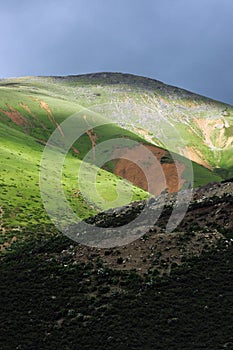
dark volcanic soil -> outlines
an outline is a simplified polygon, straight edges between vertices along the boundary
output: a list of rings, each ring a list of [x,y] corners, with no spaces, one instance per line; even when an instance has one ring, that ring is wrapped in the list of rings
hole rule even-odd
[[[206,349],[210,350],[233,349],[233,227],[232,183],[216,184],[200,189],[196,193],[185,218],[174,233],[168,234],[163,231],[171,209],[175,196],[167,196],[167,205],[162,216],[152,230],[130,245],[111,249],[101,249],[84,247],[60,235],[26,243],[10,254],[1,257],[0,276],[0,349],[9,350],[15,349],[34,350],[38,349],[85,350],[127,350]],[[106,224],[114,211],[95,218],[99,225],[102,219]],[[122,208],[122,218],[131,212],[129,208]],[[131,208],[137,210],[135,203]]]

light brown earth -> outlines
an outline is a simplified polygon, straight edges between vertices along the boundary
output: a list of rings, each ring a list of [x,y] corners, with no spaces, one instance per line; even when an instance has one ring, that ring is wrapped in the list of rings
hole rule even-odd
[[[62,129],[58,122],[56,120],[49,106],[46,102],[35,97],[32,97],[33,100],[37,102],[39,102],[40,106],[40,108],[44,109],[47,113],[48,116],[50,120],[57,128],[61,136],[64,137],[64,134]]]
[[[217,148],[228,148],[232,146],[233,144],[233,136],[230,136],[226,137],[225,132],[228,127],[229,127],[228,122],[224,118],[212,120],[208,119],[203,119],[195,118],[195,121],[198,126],[202,132],[203,136],[204,136],[206,145],[212,149]],[[219,131],[218,132],[216,136],[215,135],[217,129]]]
[[[87,125],[90,129],[86,131],[86,133],[88,136],[90,140],[92,145],[93,158],[94,162],[96,160],[96,156],[95,151],[96,142],[98,138],[97,134],[95,133],[93,128],[91,128],[90,124],[89,124],[85,115],[84,114],[83,118]]]
[[[74,153],[76,154],[80,154],[79,150],[75,147],[73,146],[71,147]]]
[[[186,166],[178,161],[174,162],[170,162],[162,164],[160,162],[161,158],[169,154],[168,152],[158,147],[140,144],[130,149],[128,148],[116,148],[113,154],[113,158],[118,159],[115,163],[114,173],[126,179],[135,185],[155,195],[159,195],[162,191],[167,190],[168,193],[177,192],[182,187],[185,182],[185,180],[181,178]]]
[[[0,108],[0,112],[1,112],[6,116],[13,122],[17,125],[20,126],[25,126],[29,125],[29,123],[27,119],[18,111],[8,104],[6,104],[8,110],[3,110],[5,109]]]
[[[213,170],[210,164],[209,163],[202,154],[201,152],[194,147],[188,147],[188,146],[186,147],[188,152],[189,158],[190,159],[195,162],[201,165],[210,170]]]
[[[25,109],[25,111],[41,125],[43,129],[47,130],[47,127],[39,120],[35,114],[31,111],[29,106],[21,102],[19,105]]]

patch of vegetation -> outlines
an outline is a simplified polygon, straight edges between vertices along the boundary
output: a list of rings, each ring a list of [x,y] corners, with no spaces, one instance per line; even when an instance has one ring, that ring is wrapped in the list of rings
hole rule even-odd
[[[132,271],[118,271],[109,269],[100,265],[96,266],[91,262],[71,264],[62,258],[62,251],[70,246],[68,239],[63,237],[55,237],[43,242],[29,242],[13,253],[1,259],[0,272],[0,291],[1,297],[0,312],[1,330],[0,345],[2,349],[60,349],[99,349],[103,350],[138,349],[174,349],[178,343],[180,349],[197,349],[204,348],[216,350],[230,348],[233,341],[232,334],[232,286],[231,282],[232,278],[233,248],[223,245],[212,251],[207,252],[201,257],[187,260],[183,267],[173,266],[171,276],[160,278],[156,272],[143,277]]]

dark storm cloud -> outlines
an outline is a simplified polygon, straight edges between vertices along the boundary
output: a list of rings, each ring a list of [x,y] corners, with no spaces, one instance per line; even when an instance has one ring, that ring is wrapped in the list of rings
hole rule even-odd
[[[232,78],[233,74],[233,42],[232,38],[233,28],[233,0],[104,0],[51,0],[33,1],[25,0],[17,1],[9,0],[1,5],[0,15],[1,27],[0,66],[0,76],[43,75],[62,75],[101,71],[120,71],[149,76],[208,96],[228,102],[233,104]]]

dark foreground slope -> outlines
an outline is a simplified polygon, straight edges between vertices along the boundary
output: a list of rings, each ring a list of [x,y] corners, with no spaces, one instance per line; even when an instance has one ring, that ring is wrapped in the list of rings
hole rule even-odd
[[[231,182],[198,191],[184,221],[170,237],[165,233],[151,232],[134,242],[127,254],[135,260],[131,265],[127,263],[124,253],[129,247],[100,250],[80,246],[64,237],[58,236],[38,242],[29,242],[16,251],[1,258],[0,273],[0,348],[5,350],[18,349],[30,350],[43,349],[79,350],[130,349],[150,350],[159,349],[165,350],[170,349],[233,349],[233,252],[232,207]],[[161,226],[166,218],[167,208],[160,221]],[[175,256],[183,257],[176,261]],[[193,220],[199,224],[194,227]],[[167,255],[171,248],[173,254]],[[166,245],[158,244],[165,241]]]
[[[10,259],[1,265],[1,339],[0,344],[2,349],[65,349],[81,350],[86,349],[138,349],[142,350],[157,349],[233,349],[233,288],[232,284],[233,272],[233,247],[215,251],[191,262],[188,267],[180,268],[168,278],[144,281],[134,273],[124,273],[101,268],[93,270],[91,266],[82,264],[71,267],[66,267],[65,262],[59,265],[42,255],[17,256],[14,261]],[[110,284],[114,288],[108,293]]]

